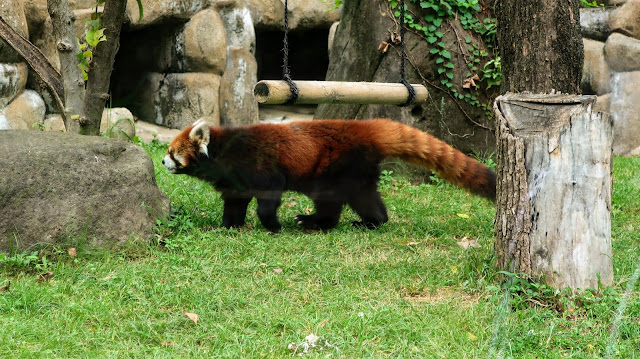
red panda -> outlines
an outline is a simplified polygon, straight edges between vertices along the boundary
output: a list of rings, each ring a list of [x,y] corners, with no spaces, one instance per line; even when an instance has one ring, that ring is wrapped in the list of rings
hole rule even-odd
[[[273,233],[282,229],[276,214],[283,191],[296,191],[304,194],[314,200],[315,214],[295,216],[296,222],[305,228],[325,230],[337,226],[344,205],[349,205],[362,219],[356,225],[372,229],[388,221],[387,211],[377,187],[380,174],[379,162],[388,157],[395,157],[435,171],[444,179],[473,193],[495,201],[496,189],[496,175],[491,169],[432,136],[413,127],[385,119],[367,120],[318,120],[294,122],[283,124],[261,124],[230,128],[213,128],[200,121],[186,128],[170,143],[167,154],[162,161],[169,172],[188,174],[210,182],[221,194],[224,204],[222,226],[228,228],[244,225],[248,203],[254,196],[257,200],[257,214],[264,227]]]

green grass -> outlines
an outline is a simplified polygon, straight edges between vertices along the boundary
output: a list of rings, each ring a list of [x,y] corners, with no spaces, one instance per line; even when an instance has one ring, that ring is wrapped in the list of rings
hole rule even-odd
[[[549,288],[518,280],[503,291],[493,258],[493,205],[446,184],[413,186],[394,176],[385,176],[382,186],[391,221],[374,232],[350,227],[356,216],[348,210],[335,230],[324,233],[301,231],[292,217],[312,208],[308,198],[287,192],[280,213],[284,231],[274,236],[261,228],[252,203],[247,226],[239,230],[220,229],[222,203],[217,193],[207,184],[191,178],[167,174],[160,163],[165,150],[162,146],[146,146],[155,162],[158,185],[170,197],[174,210],[173,218],[158,225],[157,238],[151,243],[135,241],[118,252],[79,247],[76,259],[66,254],[66,248],[49,251],[45,262],[34,256],[14,256],[0,267],[0,287],[10,282],[9,290],[0,290],[0,358],[180,358],[203,357],[251,358],[287,358],[297,356],[287,348],[290,343],[300,344],[310,332],[326,340],[331,346],[310,349],[306,357],[381,358],[561,358],[640,357],[640,298],[637,291],[624,295],[638,264],[640,220],[638,203],[640,158],[616,158],[614,172],[613,223],[615,286],[577,295],[555,292]],[[482,247],[462,250],[455,242],[476,240]],[[50,281],[38,281],[38,273],[54,272]],[[195,312],[199,317],[197,325],[182,314]]]

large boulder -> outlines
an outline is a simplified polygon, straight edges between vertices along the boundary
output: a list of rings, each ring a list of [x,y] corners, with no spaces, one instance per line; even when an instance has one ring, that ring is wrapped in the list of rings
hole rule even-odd
[[[640,40],[617,33],[615,33],[609,36],[604,46],[604,52],[606,60],[610,70],[613,72],[628,72],[640,70],[640,62],[638,62],[638,58],[640,58]]]
[[[463,100],[454,99],[453,95],[442,90],[443,86],[437,88],[429,86],[429,98],[426,104],[404,107],[384,105],[343,105],[327,104],[319,105],[314,118],[343,118],[348,119],[389,118],[424,130],[449,143],[466,153],[484,153],[493,151],[495,147],[495,138],[492,119],[488,118],[482,108],[471,105]],[[390,42],[389,30],[394,28],[393,20],[379,10],[385,0],[368,1],[356,0],[343,3],[342,18],[335,34],[326,79],[332,81],[366,81],[392,83],[398,83],[400,79],[400,57],[395,49],[390,47],[386,54],[378,48],[383,41]],[[440,84],[443,76],[439,75],[435,56],[429,54],[431,49],[425,38],[411,32],[406,32],[406,44],[411,62],[406,64],[406,78],[411,83],[423,83],[420,73],[432,84]],[[462,55],[451,51],[454,68],[452,85],[461,94],[467,94],[470,90],[462,89],[462,83],[467,77],[467,65]],[[452,21],[455,31],[445,31],[442,40],[449,49],[459,49],[458,38],[465,39],[475,37],[463,29],[458,22]],[[491,92],[485,91],[487,85],[483,82],[479,82],[479,88],[472,92],[481,102],[487,104],[491,102]],[[410,4],[410,11],[421,13],[417,6]],[[414,69],[413,64],[420,72]]]
[[[614,12],[610,19],[610,26],[612,31],[622,33],[635,38],[640,38],[640,0],[630,0],[625,3]]]
[[[153,163],[144,150],[135,145],[111,139],[54,132],[0,131],[0,167],[4,170],[0,180],[0,207],[2,211],[0,218],[0,251],[31,249],[35,246],[67,239],[86,241],[91,244],[117,245],[133,238],[149,238],[158,217],[166,217],[169,212],[169,200],[156,186]]]

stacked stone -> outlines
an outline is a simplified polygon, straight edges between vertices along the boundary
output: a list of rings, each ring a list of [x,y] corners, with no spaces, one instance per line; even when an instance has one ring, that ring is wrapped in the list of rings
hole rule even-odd
[[[35,91],[26,89],[29,72],[25,60],[5,42],[0,39],[0,129],[37,129],[39,124],[43,123],[46,110],[42,97]],[[0,8],[0,16],[23,37],[28,37],[28,28],[23,6],[20,2],[11,1],[3,4]]]
[[[585,59],[582,86],[583,93],[598,95],[597,110],[610,113],[614,122],[614,153],[620,155],[640,155],[640,102],[636,100],[640,97],[640,89],[637,85],[640,81],[640,0],[616,0],[610,3],[620,7],[611,7],[582,9],[580,20],[584,39]]]

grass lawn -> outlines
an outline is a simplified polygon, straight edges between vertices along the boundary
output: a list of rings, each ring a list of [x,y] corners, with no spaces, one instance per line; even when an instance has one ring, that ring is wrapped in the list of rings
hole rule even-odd
[[[76,243],[77,257],[68,256],[66,246],[51,250],[43,260],[25,253],[0,260],[0,358],[190,358],[201,357],[256,358],[294,358],[305,349],[305,338],[311,333],[318,337],[317,346],[308,348],[305,357],[360,358],[640,358],[640,295],[630,284],[639,273],[640,207],[640,158],[615,158],[612,219],[615,286],[574,295],[516,279],[506,286],[494,266],[492,232],[495,211],[492,204],[446,184],[414,186],[396,177],[385,175],[381,185],[391,220],[375,232],[350,227],[354,212],[346,211],[338,228],[326,233],[306,232],[293,223],[293,215],[311,210],[311,202],[301,195],[286,193],[279,213],[284,231],[274,236],[263,229],[255,214],[255,202],[250,207],[247,227],[237,230],[220,229],[222,202],[210,185],[187,177],[167,174],[160,162],[167,147],[145,145],[155,162],[158,185],[171,199],[175,217],[159,225],[157,239],[151,243],[134,242],[119,251],[98,251]],[[51,280],[38,280],[39,273],[54,272]],[[464,250],[457,242],[479,244]],[[197,314],[197,324],[183,313]]]

